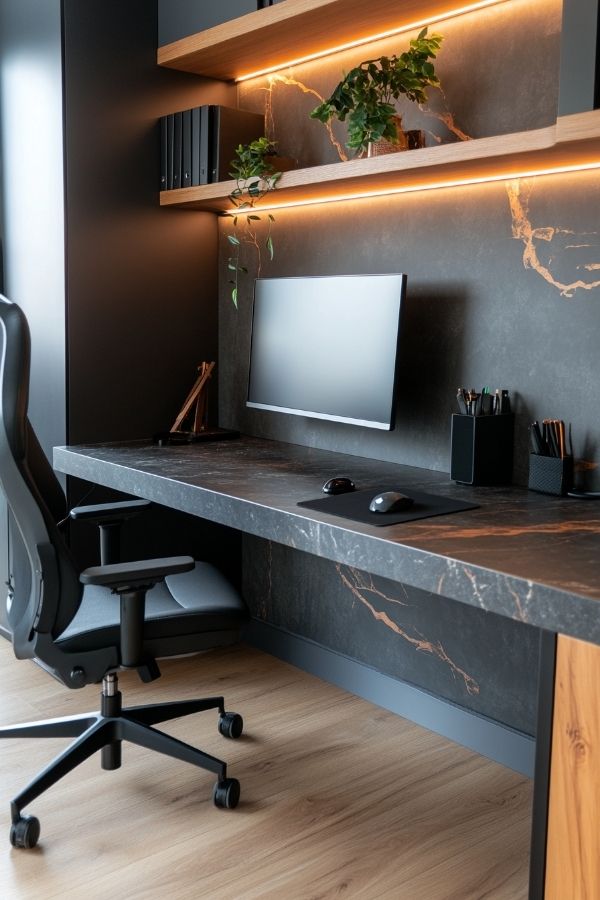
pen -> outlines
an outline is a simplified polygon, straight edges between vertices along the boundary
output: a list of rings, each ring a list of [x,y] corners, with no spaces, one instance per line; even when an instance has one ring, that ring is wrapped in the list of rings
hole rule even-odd
[[[544,424],[546,427],[546,439],[549,455],[555,457],[559,457],[559,448],[556,433],[555,424],[556,420],[545,419]]]
[[[566,449],[565,430],[565,426],[563,420],[558,420],[557,424],[558,430],[559,447],[560,457],[563,460],[566,456]]]

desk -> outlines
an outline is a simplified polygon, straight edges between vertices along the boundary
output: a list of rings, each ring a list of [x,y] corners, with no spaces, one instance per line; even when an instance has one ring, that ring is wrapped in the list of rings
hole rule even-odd
[[[593,756],[600,751],[600,717],[595,707],[595,686],[600,683],[600,552],[600,505],[588,501],[547,497],[519,488],[471,488],[454,484],[442,473],[254,438],[163,449],[142,443],[54,448],[54,465],[57,470],[291,547],[543,628],[547,632],[537,759],[532,862],[532,897],[545,897],[566,900],[600,896],[600,765],[594,765]],[[330,476],[347,473],[363,488],[389,483],[477,502],[481,507],[460,513],[380,528],[297,507],[297,501],[318,497],[322,483]],[[546,821],[548,825],[548,866],[545,867]],[[559,634],[554,678],[554,637]]]

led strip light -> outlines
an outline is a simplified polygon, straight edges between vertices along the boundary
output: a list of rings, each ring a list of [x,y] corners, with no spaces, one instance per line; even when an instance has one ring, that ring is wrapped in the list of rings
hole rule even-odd
[[[508,2],[508,0],[478,0],[478,2],[468,4],[438,15],[426,18],[392,29],[328,48],[324,50],[303,56],[269,67],[264,68],[236,78],[236,82],[242,82],[327,56],[393,36],[411,31],[458,16],[483,9],[501,3]]]
[[[244,210],[240,210],[233,208],[224,210],[223,215],[236,215],[241,216],[262,211],[270,211],[340,202],[344,202],[410,193],[506,181],[510,181],[527,178],[563,174],[600,169],[600,161],[587,163],[568,165],[551,168],[523,171],[512,174],[489,175],[425,184],[418,184],[395,187],[386,187],[379,189],[328,195],[323,197],[285,201],[266,204]]]

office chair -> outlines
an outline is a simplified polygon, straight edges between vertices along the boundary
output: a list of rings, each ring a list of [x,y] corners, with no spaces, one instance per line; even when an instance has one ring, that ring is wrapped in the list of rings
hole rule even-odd
[[[26,318],[18,306],[0,295],[0,480],[19,541],[11,541],[11,570],[8,586],[7,612],[15,657],[33,659],[68,688],[76,689],[92,683],[102,683],[100,712],[0,728],[0,737],[74,737],[74,741],[12,801],[10,840],[14,847],[31,848],[39,841],[40,825],[36,817],[22,814],[23,808],[99,749],[103,769],[117,769],[121,763],[121,742],[125,740],[198,766],[218,775],[212,799],[219,808],[235,808],[239,799],[239,781],[227,777],[226,763],[152,727],[162,722],[208,709],[219,709],[218,731],[227,738],[238,738],[243,730],[242,716],[225,710],[223,697],[122,708],[117,673],[119,669],[134,668],[146,683],[161,675],[155,659],[194,652],[235,642],[248,613],[242,598],[214,567],[183,556],[122,563],[108,557],[115,550],[117,522],[138,512],[144,500],[77,508],[73,517],[98,522],[102,532],[101,564],[78,572],[57,524],[66,518],[66,502],[62,489],[36,438],[27,417],[30,359],[30,338]]]

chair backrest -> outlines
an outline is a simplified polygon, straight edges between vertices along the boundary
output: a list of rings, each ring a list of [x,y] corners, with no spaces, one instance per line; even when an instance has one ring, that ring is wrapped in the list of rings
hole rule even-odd
[[[27,417],[30,367],[30,336],[26,317],[19,307],[0,295],[0,481],[17,533],[11,547],[11,567],[7,605],[8,617],[15,653],[19,658],[34,657],[67,683],[74,660],[63,661],[53,641],[64,629],[77,611],[81,599],[82,589],[67,546],[56,525],[66,514],[66,504],[63,492],[36,438]]]

